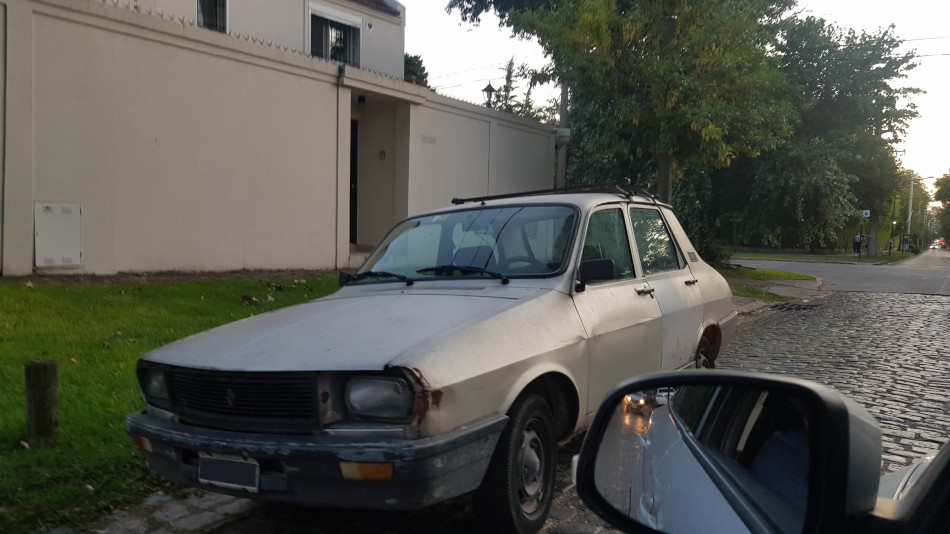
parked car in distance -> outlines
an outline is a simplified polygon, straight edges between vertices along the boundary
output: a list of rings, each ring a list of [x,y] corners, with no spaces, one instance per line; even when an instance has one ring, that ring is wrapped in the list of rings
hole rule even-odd
[[[578,494],[591,509],[624,532],[700,533],[704,532],[805,534],[849,532],[876,533],[950,531],[950,448],[945,444],[939,452],[892,473],[881,476],[882,434],[873,417],[859,405],[834,390],[809,381],[758,373],[696,370],[684,373],[660,373],[633,378],[610,393],[601,405],[575,461]],[[639,416],[631,416],[627,401],[659,388],[671,390],[669,402]]]
[[[726,280],[699,258],[669,206],[634,190],[613,187],[608,191],[490,197],[454,201],[454,206],[398,222],[354,275],[341,274],[341,289],[332,296],[228,324],[157,349],[141,358],[137,371],[147,408],[126,418],[128,431],[154,471],[171,480],[224,493],[313,506],[394,509],[418,508],[473,491],[479,518],[496,532],[535,532],[544,524],[554,489],[557,444],[586,429],[604,395],[622,379],[654,371],[713,366],[718,353],[733,337],[736,318]]]

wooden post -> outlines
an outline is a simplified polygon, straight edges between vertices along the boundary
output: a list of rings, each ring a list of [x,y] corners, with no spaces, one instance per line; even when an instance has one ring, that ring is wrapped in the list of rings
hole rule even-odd
[[[34,360],[25,363],[26,407],[26,442],[33,448],[55,444],[58,433],[59,420],[58,415],[58,371],[57,360]]]

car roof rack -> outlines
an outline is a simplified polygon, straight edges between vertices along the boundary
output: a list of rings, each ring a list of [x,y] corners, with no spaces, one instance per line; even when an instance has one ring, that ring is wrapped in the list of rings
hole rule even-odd
[[[659,200],[657,196],[649,192],[643,187],[631,183],[628,178],[623,181],[580,185],[562,188],[557,188],[487,196],[464,198],[454,197],[451,201],[454,206],[470,202],[484,202],[488,200],[494,200],[528,196],[535,196],[551,194],[594,192],[600,192],[617,194],[629,199],[636,195],[642,196],[651,200],[655,203]]]

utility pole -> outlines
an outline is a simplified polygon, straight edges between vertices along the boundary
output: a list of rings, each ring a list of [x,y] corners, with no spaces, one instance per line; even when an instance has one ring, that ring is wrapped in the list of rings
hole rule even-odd
[[[556,188],[564,188],[566,184],[567,145],[570,140],[570,132],[568,120],[568,108],[569,90],[563,78],[560,80],[561,86],[561,94],[559,116],[559,126],[556,130],[557,174],[556,175]]]
[[[915,180],[912,179],[910,182],[910,187],[908,207],[908,214],[907,223],[906,234],[909,238],[911,231],[912,209],[913,198],[914,188],[914,184]]]

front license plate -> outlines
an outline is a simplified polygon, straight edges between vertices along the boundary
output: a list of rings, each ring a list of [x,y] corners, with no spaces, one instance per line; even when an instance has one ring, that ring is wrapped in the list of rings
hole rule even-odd
[[[256,460],[233,456],[213,455],[205,453],[199,453],[199,469],[198,478],[199,482],[226,488],[243,490],[257,493],[259,485],[260,467]]]

